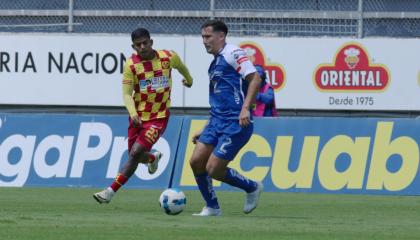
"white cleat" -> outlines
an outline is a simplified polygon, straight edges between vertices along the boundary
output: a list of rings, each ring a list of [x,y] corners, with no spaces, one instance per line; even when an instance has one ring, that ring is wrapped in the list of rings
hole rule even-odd
[[[162,156],[162,153],[158,151],[156,151],[152,154],[155,156],[155,160],[151,163],[148,163],[147,166],[148,166],[148,170],[149,174],[153,174],[157,171],[158,167],[158,163],[160,160]]]
[[[218,209],[205,206],[200,213],[194,213],[191,215],[196,216],[201,216],[205,217],[210,216],[221,216],[222,214],[222,212],[220,208]]]
[[[110,202],[112,198],[115,193],[111,188],[108,188],[104,190],[93,194],[93,198],[99,203],[101,204],[104,203],[108,203]]]
[[[244,207],[243,211],[247,214],[250,213],[257,207],[262,190],[263,192],[264,187],[262,183],[261,182],[257,182],[257,188],[254,192],[248,193],[247,193]]]

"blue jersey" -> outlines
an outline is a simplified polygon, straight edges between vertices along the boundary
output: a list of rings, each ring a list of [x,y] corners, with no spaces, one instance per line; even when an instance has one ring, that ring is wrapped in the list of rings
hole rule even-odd
[[[256,72],[256,70],[254,66],[247,56],[244,50],[232,44],[226,44],[219,54],[216,55],[209,68],[208,72],[210,80],[209,89],[209,99],[211,108],[210,111],[211,116],[223,119],[238,119],[244,100],[244,93],[242,89],[242,81],[248,74]]]

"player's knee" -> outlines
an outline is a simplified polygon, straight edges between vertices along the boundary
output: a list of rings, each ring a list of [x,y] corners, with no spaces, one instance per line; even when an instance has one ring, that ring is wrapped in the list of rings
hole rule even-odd
[[[201,173],[206,171],[206,167],[207,161],[201,157],[193,154],[193,155],[190,160],[190,164],[191,168],[192,169],[194,173]]]
[[[209,176],[213,178],[214,174],[215,176],[216,171],[214,167],[212,166],[207,165],[206,168],[206,172],[207,172]]]
[[[193,170],[193,171],[197,171],[204,170],[205,168],[205,164],[203,164],[201,160],[199,159],[201,158],[195,157],[193,156],[190,160],[190,165]]]
[[[216,179],[216,180],[220,180],[222,178],[221,174],[220,169],[216,167],[217,166],[211,164],[207,164],[206,167],[206,171],[210,177]]]
[[[144,162],[145,155],[144,153],[144,149],[138,144],[134,144],[131,149],[129,153],[129,160],[139,162]]]

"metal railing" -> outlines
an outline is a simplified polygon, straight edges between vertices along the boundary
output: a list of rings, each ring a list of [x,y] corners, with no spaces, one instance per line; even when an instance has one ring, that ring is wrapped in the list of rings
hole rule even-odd
[[[287,37],[296,36],[329,36],[362,38],[371,36],[410,37],[420,37],[420,0],[404,1],[376,0],[312,0],[284,0],[280,1],[272,0],[199,0],[193,1],[179,0],[169,1],[163,6],[157,4],[165,1],[151,0],[126,0],[126,6],[111,0],[57,0],[53,1],[39,0],[32,1],[26,0],[16,0],[13,5],[6,5],[0,2],[0,31],[7,32],[44,32],[79,32],[124,33],[129,32],[139,25],[149,28],[153,33],[172,34],[198,34],[201,23],[208,19],[221,19],[228,23],[231,35],[244,36],[254,35]],[[48,5],[51,1],[56,4]]]

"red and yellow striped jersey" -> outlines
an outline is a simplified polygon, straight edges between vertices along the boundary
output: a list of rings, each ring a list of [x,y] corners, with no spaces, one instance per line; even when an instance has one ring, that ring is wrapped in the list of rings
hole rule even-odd
[[[132,100],[128,101],[125,98],[125,103],[130,115],[139,114],[142,121],[146,121],[155,119],[164,118],[169,116],[170,98],[172,83],[171,72],[172,68],[177,68],[188,81],[188,77],[192,83],[192,79],[178,55],[174,51],[160,50],[155,50],[156,56],[151,60],[142,60],[137,54],[133,54],[125,63],[123,75],[123,95],[130,95],[134,101],[132,105]]]

